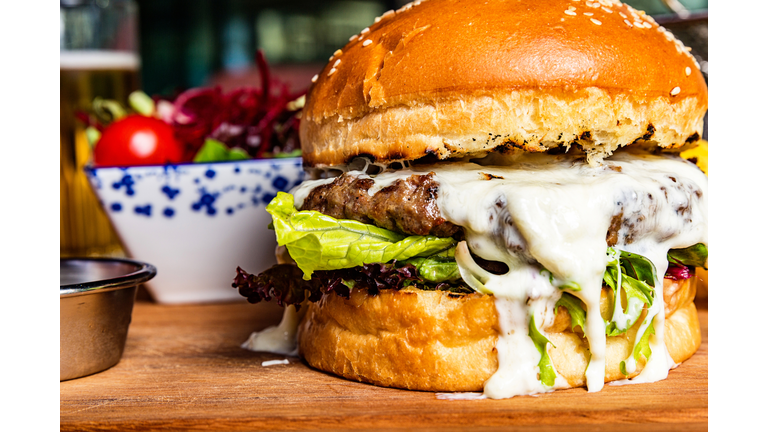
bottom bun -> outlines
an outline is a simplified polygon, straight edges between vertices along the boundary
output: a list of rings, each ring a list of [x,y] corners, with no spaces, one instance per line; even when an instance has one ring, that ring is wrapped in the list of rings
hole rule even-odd
[[[371,296],[365,290],[352,290],[349,300],[332,293],[324,296],[319,302],[309,304],[298,330],[299,353],[312,367],[353,380],[389,387],[430,391],[482,391],[485,381],[497,370],[498,362],[495,347],[499,332],[498,317],[492,296],[479,294],[453,294],[448,292],[406,289],[401,291],[385,290]],[[696,309],[692,301],[696,285],[687,282],[673,286],[676,291],[688,291],[692,295],[676,296],[687,301],[668,309],[665,324],[666,345],[673,360],[679,363],[690,357],[700,346],[700,329]],[[588,345],[579,328],[575,332],[556,323],[545,334],[553,344],[548,351],[555,368],[571,387],[586,386],[585,372],[589,356]],[[623,335],[607,338],[605,382],[627,378],[619,371],[619,364],[631,354],[633,341],[642,320],[640,320]],[[644,361],[640,361],[635,375],[642,369]],[[601,304],[610,301],[604,294]]]

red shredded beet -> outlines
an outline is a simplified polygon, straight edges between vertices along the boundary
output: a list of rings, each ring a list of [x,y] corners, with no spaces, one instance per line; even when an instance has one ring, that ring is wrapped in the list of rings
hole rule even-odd
[[[672,263],[671,262],[668,268],[664,277],[669,279],[676,280],[684,280],[692,277],[694,273],[693,269],[687,266],[679,265]]]
[[[170,116],[171,121],[176,137],[184,146],[184,160],[191,161],[206,139],[224,120],[225,115],[224,98],[220,88],[198,88],[187,90],[177,97],[173,104],[175,109]]]
[[[289,109],[288,104],[305,94],[306,90],[294,93],[290,92],[288,84],[271,78],[267,62],[260,50],[255,58],[261,77],[261,88],[251,87],[238,88],[228,93],[223,93],[220,88],[195,88],[182,93],[173,101],[174,111],[170,117],[178,139],[185,144],[185,159],[191,160],[203,144],[206,138],[211,138],[221,141],[230,148],[241,148],[254,158],[263,157],[265,153],[288,153],[300,148],[298,136],[299,120],[297,116],[299,109]]]

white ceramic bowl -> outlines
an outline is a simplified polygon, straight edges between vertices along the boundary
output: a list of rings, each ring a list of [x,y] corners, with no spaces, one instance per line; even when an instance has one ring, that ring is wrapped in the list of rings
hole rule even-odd
[[[87,174],[94,189],[130,256],[136,259],[152,263],[157,269],[157,275],[146,287],[158,303],[194,303],[238,300],[242,298],[231,285],[238,266],[252,273],[258,273],[275,264],[275,233],[267,228],[272,219],[264,208],[278,191],[288,191],[302,181],[304,174],[300,157],[287,159],[251,160],[214,163],[116,168],[87,168]]]

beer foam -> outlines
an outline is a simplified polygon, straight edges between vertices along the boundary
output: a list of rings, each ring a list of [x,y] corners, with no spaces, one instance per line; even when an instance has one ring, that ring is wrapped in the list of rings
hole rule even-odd
[[[60,69],[95,70],[115,69],[126,70],[139,70],[140,62],[139,56],[135,53],[123,51],[91,50],[79,50],[77,51],[60,51]]]

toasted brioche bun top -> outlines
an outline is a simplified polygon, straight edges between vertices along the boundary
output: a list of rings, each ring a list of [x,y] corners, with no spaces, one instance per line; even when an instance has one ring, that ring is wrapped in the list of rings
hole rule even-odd
[[[395,12],[386,13],[335,53],[310,87],[302,117],[301,136],[305,165],[321,167],[344,165],[357,156],[368,156],[381,163],[412,160],[431,155],[440,159],[480,155],[515,147],[534,152],[579,144],[591,159],[598,161],[621,146],[642,142],[674,150],[699,140],[707,107],[707,87],[696,62],[681,43],[644,13],[615,1],[530,0],[510,1],[431,0],[412,3]]]

